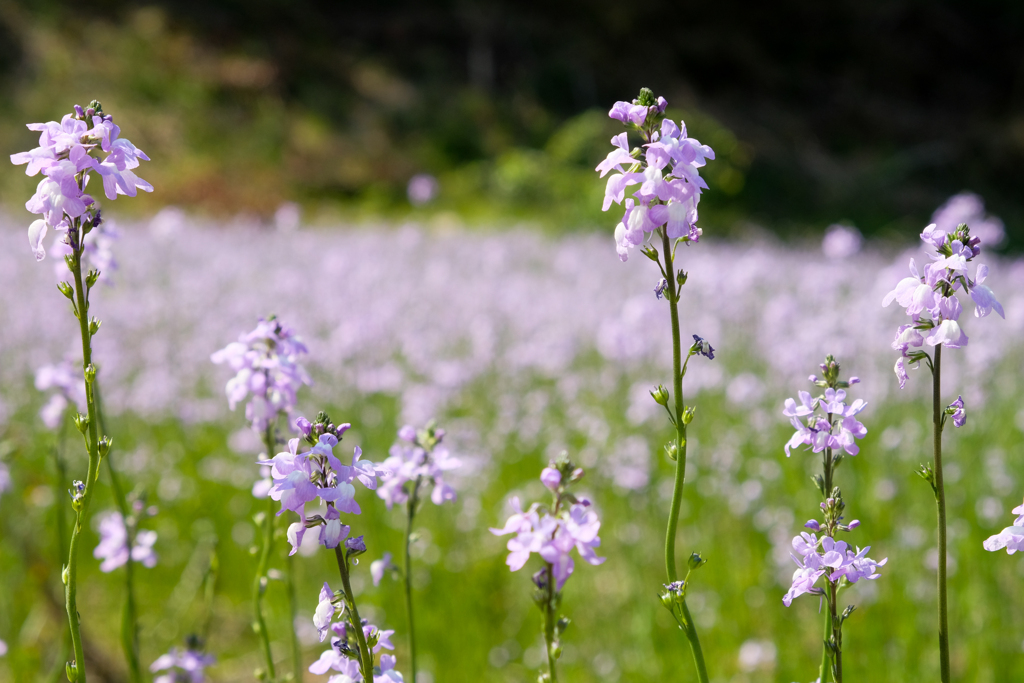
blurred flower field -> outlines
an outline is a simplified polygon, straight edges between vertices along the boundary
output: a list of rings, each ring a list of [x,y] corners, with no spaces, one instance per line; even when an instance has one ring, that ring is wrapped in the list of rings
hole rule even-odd
[[[563,449],[589,471],[581,486],[600,512],[603,566],[579,566],[564,603],[574,622],[563,638],[563,681],[692,680],[690,657],[656,594],[664,576],[660,548],[672,470],[662,447],[671,436],[648,392],[670,373],[668,318],[642,257],[620,264],[609,236],[549,237],[523,229],[490,234],[407,224],[331,230],[292,223],[206,225],[169,208],[148,222],[119,225],[118,268],[93,305],[104,326],[94,342],[117,462],[159,511],[146,525],[157,532],[155,568],[136,567],[143,660],[146,666],[190,633],[207,631],[211,681],[249,681],[259,655],[249,626],[256,502],[251,493],[261,446],[239,412],[229,413],[222,390],[229,373],[209,358],[261,315],[277,314],[305,339],[314,386],[300,391],[298,415],[325,410],[354,426],[345,438],[375,462],[384,461],[399,426],[435,418],[448,430],[447,445],[465,464],[450,481],[459,494],[454,506],[424,508],[415,545],[421,682],[533,681],[544,659],[539,614],[529,597],[529,576],[506,570],[504,541],[487,532],[507,517],[509,495],[536,500],[543,491],[535,473]],[[816,503],[812,455],[782,452],[792,428],[781,414],[782,400],[807,387],[806,377],[829,352],[862,380],[855,393],[870,404],[860,416],[869,431],[852,466],[842,470],[849,512],[871,530],[872,556],[890,558],[882,580],[855,586],[845,597],[859,606],[845,630],[848,680],[905,681],[935,679],[933,498],[913,470],[929,458],[928,380],[920,369],[900,392],[890,342],[901,311],[882,308],[881,300],[919,252],[880,251],[834,234],[822,245],[759,240],[725,245],[709,237],[679,259],[691,276],[681,304],[683,336],[698,334],[715,344],[716,360],[694,359],[688,375],[688,398],[700,397],[691,431],[679,549],[709,558],[687,593],[716,682],[809,681],[816,677],[821,645],[814,598],[781,605],[793,571],[789,542]],[[20,220],[4,218],[0,233],[0,460],[12,481],[0,498],[0,636],[10,650],[0,661],[0,680],[61,680],[66,655],[56,647],[66,622],[58,570],[57,515],[71,515],[66,493],[54,490],[54,448],[78,471],[85,455],[71,423],[51,432],[37,415],[49,397],[35,389],[33,370],[75,355],[74,318],[59,313],[54,262],[31,260]],[[1024,427],[1020,341],[1024,328],[1024,261],[986,256],[1007,318],[965,319],[971,345],[947,360],[946,383],[962,393],[971,415],[964,429],[946,433],[953,677],[974,681],[1006,681],[1024,677],[1024,567],[1017,557],[984,552],[981,541],[1005,526],[1023,491],[1016,473]],[[94,528],[85,537],[79,600],[95,680],[124,681],[118,641],[122,586],[90,557],[99,537]],[[400,584],[389,579],[373,587],[368,562],[401,548],[404,519],[371,493],[360,490],[359,530],[372,542],[353,580],[365,617],[405,633]],[[295,624],[310,664],[322,650],[311,619],[320,585],[336,571],[313,540],[295,559],[300,610]],[[267,592],[274,635],[288,622],[285,586],[280,581]],[[115,509],[103,475],[93,511]],[[285,662],[289,646],[282,638],[273,651]],[[400,669],[405,639],[395,638]],[[281,551],[270,566],[285,566]]]

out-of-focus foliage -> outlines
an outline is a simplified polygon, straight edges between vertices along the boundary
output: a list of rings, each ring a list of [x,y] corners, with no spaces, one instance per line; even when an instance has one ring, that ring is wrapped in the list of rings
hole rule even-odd
[[[1024,162],[1021,43],[1024,39],[1024,12],[1018,3],[894,2],[879,4],[846,1],[814,7],[792,0],[752,8],[749,3],[591,2],[392,2],[386,4],[215,0],[85,1],[34,0],[0,5],[0,69],[6,104],[0,116],[0,139],[12,152],[29,146],[23,121],[51,119],[74,103],[97,97],[129,127],[127,135],[161,161],[149,173],[160,192],[130,210],[145,211],[171,203],[223,214],[246,212],[269,215],[283,199],[351,215],[407,214],[406,183],[415,173],[431,173],[441,180],[438,200],[418,211],[492,222],[531,219],[559,229],[616,223],[595,209],[599,182],[587,173],[606,152],[608,139],[617,129],[600,118],[614,100],[634,97],[640,86],[652,86],[686,117],[692,135],[726,153],[707,169],[711,188],[700,205],[704,220],[729,228],[753,221],[791,233],[847,219],[869,234],[917,226],[944,197],[965,189],[977,191],[1007,223],[1011,244],[1019,238],[1022,210],[1016,179]],[[0,182],[0,198],[13,205],[25,195],[26,180]]]

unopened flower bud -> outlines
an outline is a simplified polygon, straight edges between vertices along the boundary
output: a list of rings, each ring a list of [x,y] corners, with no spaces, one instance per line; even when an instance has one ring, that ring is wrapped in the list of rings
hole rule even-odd
[[[677,447],[674,441],[665,446],[666,455],[670,460],[675,461],[677,460]]]
[[[78,413],[72,418],[76,428],[84,435],[88,429],[89,421],[88,416]]]
[[[812,519],[807,521],[804,525],[804,527],[810,529],[815,532],[819,532],[821,528],[819,522],[816,520]]]
[[[74,300],[74,291],[71,285],[65,281],[61,281],[57,286],[59,290],[64,296],[70,300]]]
[[[87,383],[91,384],[95,381],[96,373],[96,368],[94,364],[91,363],[85,367],[84,372],[85,379]],[[98,322],[94,320],[98,329]],[[90,322],[90,329],[92,325]]]
[[[695,406],[689,406],[684,409],[682,416],[682,421],[684,425],[688,425],[692,422],[696,408]]]
[[[94,317],[90,321],[89,326],[89,330],[90,336],[94,336],[98,331],[101,325],[101,321]]]
[[[658,262],[659,258],[659,253],[656,248],[650,245],[646,245],[641,248],[641,252],[651,260],[657,262]]]
[[[66,663],[66,673],[69,683],[75,683],[78,679],[78,669],[75,660]],[[80,108],[76,104],[76,108]]]
[[[643,106],[652,106],[657,104],[657,101],[652,90],[643,86],[640,91],[637,99],[636,104]]]
[[[699,568],[708,562],[702,557],[699,552],[695,552],[691,554],[688,560],[688,566],[691,571]]]
[[[367,549],[362,534],[361,536],[345,539],[345,547],[347,551],[347,556],[351,558],[366,552]]]
[[[676,278],[678,285],[683,286],[686,282],[688,278],[688,274],[682,270],[679,270],[677,274]]]
[[[655,389],[651,390],[650,393],[655,402],[663,406],[666,406],[669,398],[669,392],[665,389],[663,385],[658,385]]]
[[[852,520],[847,526],[847,530],[852,530],[856,528],[861,524],[859,520]]]
[[[568,618],[562,615],[557,621],[555,627],[556,633],[560,634],[565,632],[565,631],[572,621]]]

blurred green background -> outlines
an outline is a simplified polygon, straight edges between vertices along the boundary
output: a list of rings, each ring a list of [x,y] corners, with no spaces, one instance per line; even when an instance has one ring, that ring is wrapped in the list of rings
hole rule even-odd
[[[759,6],[733,1],[624,3],[605,0],[350,3],[273,0],[74,1],[0,2],[0,83],[6,104],[0,112],[0,140],[11,152],[27,148],[33,139],[23,122],[47,119],[95,96],[126,126],[125,134],[160,162],[147,173],[160,192],[123,210],[149,213],[167,203],[218,216],[247,213],[268,218],[282,201],[298,201],[312,216],[353,219],[441,213],[472,225],[502,225],[525,220],[555,230],[608,228],[616,219],[599,211],[602,188],[591,172],[620,128],[604,116],[611,103],[648,86],[669,98],[674,118],[684,117],[692,134],[717,150],[719,160],[709,166],[701,215],[724,231],[745,234],[753,224],[786,235],[811,233],[844,220],[868,235],[913,233],[946,197],[964,190],[976,191],[1007,224],[1011,250],[1023,241],[1024,204],[1019,189],[1024,149],[1024,6],[1011,0],[979,2],[836,2],[813,6],[789,0]],[[437,200],[415,211],[406,199],[406,182],[416,173],[430,173],[441,181]],[[0,201],[18,206],[32,182],[9,173],[0,184]]]

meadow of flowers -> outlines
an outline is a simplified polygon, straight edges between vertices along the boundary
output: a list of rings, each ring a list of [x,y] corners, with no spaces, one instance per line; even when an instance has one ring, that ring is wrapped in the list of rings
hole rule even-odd
[[[715,157],[647,91],[609,112],[626,126],[600,167],[614,235],[545,237],[526,228],[496,233],[425,225],[307,226],[286,208],[274,225],[206,223],[174,208],[132,225],[102,217],[86,183],[109,200],[152,188],[134,173],[147,156],[122,138],[96,104],[46,128],[38,151],[14,159],[41,175],[27,244],[23,213],[3,218],[0,246],[0,679],[400,681],[802,681],[1011,680],[1024,674],[1023,565],[1005,552],[1024,546],[1021,484],[1012,472],[1024,428],[1018,343],[1024,324],[1024,262],[991,254],[1002,227],[971,194],[953,197],[904,251],[864,242],[854,228],[834,226],[820,243],[722,242],[698,218],[702,167]],[[942,348],[941,397],[933,396],[932,376]],[[941,469],[933,428],[941,429]]]

